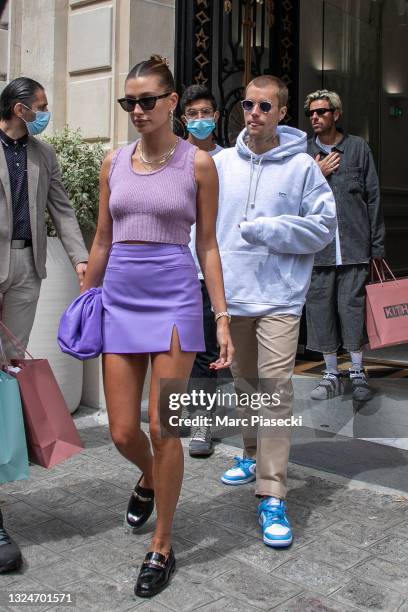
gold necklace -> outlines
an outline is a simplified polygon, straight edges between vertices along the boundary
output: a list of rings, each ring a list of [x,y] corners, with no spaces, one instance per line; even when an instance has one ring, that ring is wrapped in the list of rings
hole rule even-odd
[[[145,167],[147,166],[162,165],[168,161],[173,154],[178,144],[179,138],[177,138],[176,143],[172,146],[170,150],[156,160],[147,160],[144,156],[143,151],[142,140],[140,140],[138,144],[140,160]]]

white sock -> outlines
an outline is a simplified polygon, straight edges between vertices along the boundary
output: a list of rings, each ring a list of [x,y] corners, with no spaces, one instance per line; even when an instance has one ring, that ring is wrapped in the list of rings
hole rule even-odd
[[[323,355],[326,367],[326,370],[328,373],[337,374],[339,373],[337,365],[337,353],[327,353]]]
[[[352,363],[352,368],[350,369],[357,370],[361,370],[363,369],[362,364],[363,355],[362,351],[358,352],[351,352],[350,350],[350,355]]]

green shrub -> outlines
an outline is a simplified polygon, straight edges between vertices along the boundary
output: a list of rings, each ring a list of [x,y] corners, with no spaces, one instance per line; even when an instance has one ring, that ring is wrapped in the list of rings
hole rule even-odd
[[[98,212],[99,186],[99,173],[101,164],[106,152],[101,142],[91,144],[83,140],[80,130],[73,131],[67,126],[53,135],[43,137],[45,141],[52,145],[55,149],[61,172],[62,180],[76,215],[79,225],[84,232],[93,232],[96,227]],[[48,213],[47,215],[47,231],[49,236],[56,236],[56,232]]]

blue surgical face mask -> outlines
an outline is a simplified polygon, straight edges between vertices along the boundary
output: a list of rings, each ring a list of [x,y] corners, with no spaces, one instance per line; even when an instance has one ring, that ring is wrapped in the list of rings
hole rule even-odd
[[[45,130],[48,125],[49,121],[50,121],[51,113],[47,111],[31,111],[35,113],[35,119],[30,122],[23,119],[25,121],[28,133],[33,136],[41,133]],[[27,105],[22,105],[31,110]]]
[[[196,138],[200,140],[205,140],[212,133],[215,128],[215,121],[213,117],[209,119],[200,119],[188,121],[187,126],[187,130]]]

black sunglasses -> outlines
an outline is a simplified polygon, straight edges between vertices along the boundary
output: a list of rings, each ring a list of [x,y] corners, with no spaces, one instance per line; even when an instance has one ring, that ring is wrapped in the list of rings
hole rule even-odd
[[[306,117],[312,117],[315,112],[318,116],[323,116],[325,113],[330,112],[335,112],[335,109],[331,108],[325,108],[322,107],[311,110],[309,109],[305,110],[305,113]]]
[[[156,104],[157,100],[165,98],[169,96],[172,92],[168,92],[163,94],[155,96],[148,96],[138,99],[126,97],[117,100],[123,110],[129,113],[134,111],[136,105],[139,105],[143,111],[149,111],[154,109]]]
[[[258,105],[260,110],[264,113],[269,113],[271,110],[273,106],[271,102],[266,101],[262,101],[258,103],[251,101],[253,100],[247,99],[245,99],[241,101],[241,105],[244,111],[251,112],[256,105],[257,103]]]

